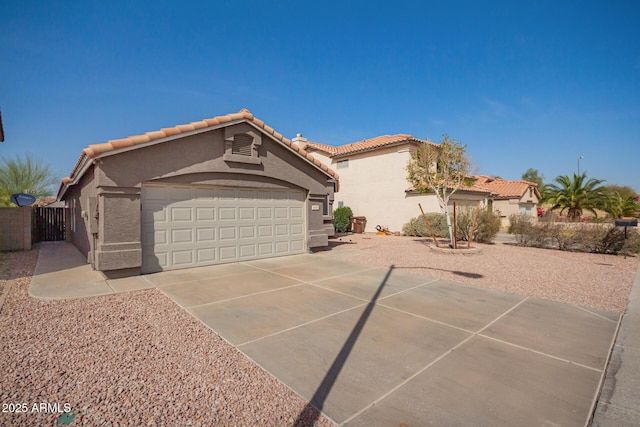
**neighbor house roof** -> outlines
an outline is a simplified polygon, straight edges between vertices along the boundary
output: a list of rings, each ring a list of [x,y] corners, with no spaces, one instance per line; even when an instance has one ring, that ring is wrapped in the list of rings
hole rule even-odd
[[[311,142],[306,143],[303,147],[307,150],[315,150],[325,152],[331,157],[340,157],[348,155],[377,149],[385,147],[407,143],[412,143],[421,144],[426,143],[436,145],[435,143],[425,140],[418,139],[408,134],[397,134],[393,135],[384,135],[339,146],[333,146]]]
[[[58,194],[58,199],[63,195],[69,185],[75,184],[88,168],[92,160],[98,158],[167,141],[199,132],[222,127],[241,122],[247,122],[252,124],[305,159],[305,160],[335,179],[337,187],[339,178],[338,174],[319,161],[306,151],[296,145],[262,121],[257,118],[247,109],[241,109],[239,112],[172,127],[119,139],[110,140],[104,143],[90,145],[83,150],[69,177],[63,178]]]
[[[494,178],[487,176],[477,176],[474,185],[478,187],[484,188],[492,192],[497,194],[496,199],[502,199],[521,198],[530,187],[533,187],[537,197],[540,199],[541,197],[536,183],[520,180],[512,181],[499,178]]]

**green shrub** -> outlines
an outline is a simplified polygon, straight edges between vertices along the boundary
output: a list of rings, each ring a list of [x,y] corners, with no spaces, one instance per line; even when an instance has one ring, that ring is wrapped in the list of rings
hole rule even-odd
[[[413,218],[403,226],[402,231],[403,234],[409,236],[429,237],[431,234],[421,215],[420,217]],[[445,215],[441,213],[427,213],[426,216],[433,230],[436,237],[447,238],[449,234]]]
[[[640,234],[635,230],[629,231],[626,240],[623,229],[605,225],[596,224],[540,222],[536,223],[522,216],[513,216],[510,220],[518,243],[523,246],[544,247],[556,248],[562,250],[575,250],[587,252],[607,254],[634,253],[640,253]]]
[[[475,227],[473,233],[473,241],[477,242],[486,243],[492,242],[500,229],[501,225],[501,221],[499,216],[487,210],[481,210],[477,215]],[[456,234],[458,239],[468,241],[473,223],[473,218],[475,213],[475,209],[467,208],[462,208],[456,215]]]
[[[523,215],[513,214],[509,216],[509,221],[510,223],[509,228],[511,232],[515,237],[518,244],[524,246],[529,246],[532,238],[532,218],[527,215]]]
[[[337,208],[334,212],[334,217],[333,222],[336,232],[347,232],[351,230],[351,218],[353,215],[352,210],[346,206]]]

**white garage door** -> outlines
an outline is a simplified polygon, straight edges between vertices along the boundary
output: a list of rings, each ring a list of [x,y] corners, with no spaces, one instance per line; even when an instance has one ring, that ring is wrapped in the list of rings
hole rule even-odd
[[[147,185],[142,188],[142,219],[143,273],[208,265],[302,253],[306,252],[305,196],[302,191],[237,188]]]

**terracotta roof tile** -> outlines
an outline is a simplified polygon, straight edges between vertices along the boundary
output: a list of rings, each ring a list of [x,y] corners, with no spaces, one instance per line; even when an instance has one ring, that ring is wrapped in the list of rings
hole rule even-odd
[[[520,180],[512,181],[499,178],[494,178],[486,176],[478,176],[475,185],[491,191],[497,194],[497,198],[507,199],[510,198],[521,198],[529,188],[533,186],[535,189],[536,194],[540,199],[540,195],[536,183]]]
[[[92,144],[84,149],[70,176],[62,179],[63,186],[71,183],[78,179],[81,167],[86,162],[87,158],[92,159],[110,151],[121,149],[151,142],[161,139],[174,136],[193,131],[237,120],[248,120],[268,134],[272,135],[276,139],[283,144],[298,153],[307,160],[320,168],[336,180],[336,185],[339,184],[339,177],[337,173],[327,167],[323,167],[322,163],[302,148],[298,147],[289,140],[259,119],[255,118],[251,112],[246,109],[239,110],[239,112],[211,118],[159,130],[147,132],[143,134],[131,136],[126,138],[110,140],[105,143],[96,144]]]
[[[305,144],[303,148],[322,151],[328,154],[332,157],[338,157],[361,152],[374,150],[380,148],[409,142],[418,143],[427,143],[435,145],[433,142],[416,138],[409,134],[397,134],[393,135],[384,135],[339,146],[333,146],[311,142]]]

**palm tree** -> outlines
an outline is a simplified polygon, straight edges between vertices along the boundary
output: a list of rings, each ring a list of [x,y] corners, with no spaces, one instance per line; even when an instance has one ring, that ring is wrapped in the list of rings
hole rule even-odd
[[[35,160],[27,154],[24,159],[18,156],[16,159],[0,159],[0,206],[12,206],[10,199],[10,195],[18,193],[25,193],[30,194],[37,199],[53,195],[52,187],[58,183],[58,179],[49,166],[44,164],[39,160]]]
[[[606,187],[600,185],[606,181],[593,178],[587,179],[586,172],[579,175],[574,173],[572,178],[566,175],[557,177],[552,184],[545,186],[545,197],[544,201],[552,204],[551,210],[561,209],[560,214],[566,210],[569,218],[573,221],[579,220],[584,210],[592,212],[597,218],[597,213],[594,209],[601,209],[605,208],[609,195]]]
[[[609,199],[606,208],[607,213],[608,213],[615,218],[630,217],[636,217],[640,212],[640,204],[636,203],[635,197],[627,195],[623,195],[618,192],[614,192]]]

